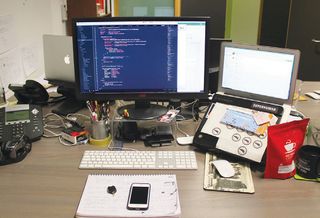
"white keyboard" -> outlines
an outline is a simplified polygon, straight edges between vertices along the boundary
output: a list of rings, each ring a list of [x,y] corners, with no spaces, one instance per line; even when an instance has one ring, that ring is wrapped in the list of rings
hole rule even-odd
[[[195,153],[194,151],[120,151],[98,150],[92,151],[85,151],[79,166],[80,169],[197,169],[197,165]]]

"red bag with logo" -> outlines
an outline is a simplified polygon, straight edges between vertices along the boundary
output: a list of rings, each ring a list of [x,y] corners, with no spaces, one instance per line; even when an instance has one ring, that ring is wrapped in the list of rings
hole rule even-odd
[[[310,119],[302,119],[304,120],[294,121],[268,127],[268,140],[266,162],[266,166],[264,176],[264,178],[269,178],[286,179],[294,176],[295,172],[295,166],[294,161],[297,152],[303,143],[307,126]]]

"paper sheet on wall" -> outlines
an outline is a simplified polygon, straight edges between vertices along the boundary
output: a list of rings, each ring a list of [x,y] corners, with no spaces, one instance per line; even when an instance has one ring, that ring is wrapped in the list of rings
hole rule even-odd
[[[89,175],[77,210],[76,217],[152,217],[179,217],[181,212],[179,200],[178,189],[175,175]],[[148,210],[127,210],[127,203],[130,187],[132,183],[150,183],[151,185],[149,206]],[[112,185],[116,186],[117,191],[114,195],[107,193],[107,187]]]
[[[39,50],[35,43],[32,44],[24,46],[21,48],[22,62],[24,72],[27,78],[29,76],[39,68]]]
[[[26,78],[25,77],[22,66],[21,55],[20,49],[14,49],[1,55],[0,56],[0,78],[6,92],[9,90],[8,87],[9,84],[22,84],[24,83]]]
[[[14,20],[12,15],[3,15],[5,16],[0,16],[0,54],[2,54],[12,49],[16,46],[17,42],[15,31],[15,29]]]

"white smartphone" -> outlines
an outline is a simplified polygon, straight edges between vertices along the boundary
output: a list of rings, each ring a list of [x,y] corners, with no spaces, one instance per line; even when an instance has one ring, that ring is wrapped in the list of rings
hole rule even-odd
[[[132,183],[130,188],[127,206],[128,209],[133,210],[147,210],[149,206],[149,202],[151,186],[149,183]]]

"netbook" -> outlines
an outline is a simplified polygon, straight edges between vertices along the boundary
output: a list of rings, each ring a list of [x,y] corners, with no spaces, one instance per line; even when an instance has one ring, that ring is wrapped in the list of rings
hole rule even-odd
[[[59,81],[68,82],[75,82],[74,69],[73,46],[72,38],[71,36],[53,35],[43,35],[44,58],[45,68],[45,79],[51,82]]]
[[[297,50],[263,46],[256,46],[232,43],[227,42],[223,42],[221,47],[220,68],[218,91],[225,94],[266,102],[282,105],[283,104],[292,104],[300,56],[300,52]]]

